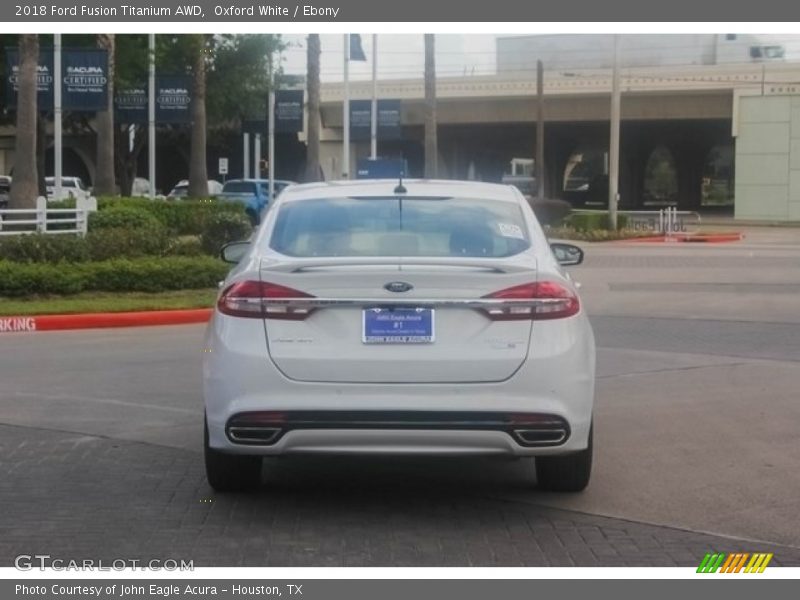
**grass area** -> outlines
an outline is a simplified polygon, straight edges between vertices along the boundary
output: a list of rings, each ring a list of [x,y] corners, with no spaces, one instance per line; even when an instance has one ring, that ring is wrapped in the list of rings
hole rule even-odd
[[[142,293],[138,292],[122,293],[89,292],[68,296],[33,296],[26,298],[8,298],[0,297],[0,316],[89,313],[100,312],[118,312],[201,308],[213,307],[217,292],[215,288],[194,290],[183,290],[158,293]]]

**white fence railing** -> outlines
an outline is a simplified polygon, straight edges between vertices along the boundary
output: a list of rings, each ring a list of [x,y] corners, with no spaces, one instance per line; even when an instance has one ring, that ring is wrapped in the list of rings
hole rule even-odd
[[[0,209],[0,236],[19,235],[34,233],[61,234],[87,234],[89,213],[97,210],[97,201],[94,197],[77,199],[75,208],[52,209],[48,207],[46,198],[38,196],[35,208],[23,209]],[[59,225],[56,230],[55,225]]]

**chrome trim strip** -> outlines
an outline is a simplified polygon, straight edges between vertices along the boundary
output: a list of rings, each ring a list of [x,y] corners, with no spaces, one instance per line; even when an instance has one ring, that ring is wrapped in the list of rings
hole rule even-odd
[[[438,307],[485,308],[535,307],[552,305],[561,303],[571,300],[567,298],[511,299],[494,299],[490,298],[476,299],[468,299],[394,298],[325,298],[314,297],[310,298],[262,298],[263,305],[285,306],[315,308],[337,306],[380,307],[392,306],[421,308]]]

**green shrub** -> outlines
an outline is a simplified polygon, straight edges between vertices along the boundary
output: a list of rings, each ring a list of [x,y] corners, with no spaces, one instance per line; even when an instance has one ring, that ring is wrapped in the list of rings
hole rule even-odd
[[[106,227],[89,231],[86,237],[90,260],[99,261],[122,257],[131,258],[146,256],[162,256],[166,254],[170,246],[170,239],[164,227],[157,221],[148,226],[134,228]]]
[[[48,209],[70,209],[75,208],[76,204],[76,199],[71,197],[61,200],[48,200],[47,207],[48,205]]]
[[[204,254],[200,239],[196,236],[173,239],[171,240],[168,248],[166,254],[170,256],[198,256]]]
[[[89,259],[89,248],[85,239],[74,234],[46,234],[34,233],[0,238],[0,259],[23,263],[55,263],[63,261],[72,262],[81,262]]]
[[[612,241],[645,237],[649,237],[653,233],[639,231],[631,229],[620,229],[616,231],[605,229],[600,229],[580,231],[567,227],[562,227],[548,229],[546,233],[549,239],[557,239],[574,240],[594,242]]]
[[[149,257],[137,259],[119,259],[99,262],[48,264],[27,264],[0,260],[0,296],[26,296],[36,294],[72,294],[84,291],[99,291],[122,292],[131,291],[154,292],[184,289],[198,289],[214,287],[226,274],[230,266],[212,257],[173,257],[155,258]]]
[[[161,226],[160,222],[152,213],[138,208],[122,206],[118,206],[107,210],[100,210],[90,213],[89,217],[88,226],[89,231],[104,229],[152,229]]]
[[[233,241],[243,240],[248,238],[252,231],[252,226],[249,219],[244,214],[226,213],[219,213],[207,221],[201,235],[201,246],[206,253],[213,255],[217,255],[224,244]]]
[[[84,290],[84,277],[79,264],[72,264],[69,269],[65,269],[61,264],[57,265],[48,263],[36,264],[16,263],[5,261],[0,261],[0,296],[25,296],[39,294],[73,294]]]
[[[571,213],[572,207],[570,203],[563,200],[553,199],[543,199],[541,200],[530,198],[529,203],[535,214],[539,222],[543,225],[558,225]]]
[[[149,212],[174,234],[179,235],[201,235],[206,222],[216,214],[245,214],[245,205],[238,202],[220,202],[214,199],[190,200],[178,200],[172,201],[135,198],[112,198],[104,197],[98,199],[98,208],[99,212],[120,208],[132,208]]]
[[[572,213],[566,220],[565,224],[570,227],[578,231],[608,230],[610,228],[608,212],[597,212],[595,213]],[[618,229],[625,229],[628,223],[628,219],[626,215],[617,214],[617,223]]]

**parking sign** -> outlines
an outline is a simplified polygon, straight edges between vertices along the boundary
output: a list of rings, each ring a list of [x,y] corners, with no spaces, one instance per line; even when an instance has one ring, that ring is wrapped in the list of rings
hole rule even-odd
[[[228,158],[219,158],[218,169],[218,173],[221,175],[227,175],[228,173]]]

